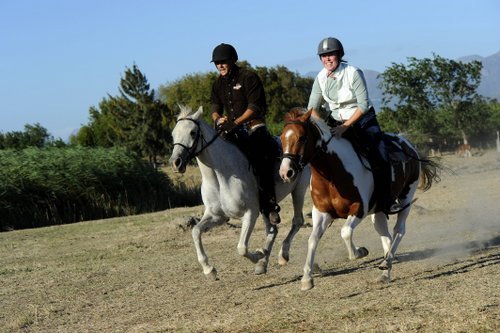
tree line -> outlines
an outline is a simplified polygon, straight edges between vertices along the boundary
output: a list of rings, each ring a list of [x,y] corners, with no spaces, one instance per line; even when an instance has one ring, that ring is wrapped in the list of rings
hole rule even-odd
[[[417,59],[410,56],[406,65],[393,63],[380,75],[383,94],[382,107],[378,115],[380,124],[385,131],[403,133],[419,146],[438,144],[445,149],[449,145],[451,150],[458,141],[486,142],[493,138],[495,132],[500,129],[500,103],[477,94],[477,89],[480,83],[482,65],[478,60],[467,63],[446,59],[434,54],[432,58]],[[214,72],[189,74],[173,82],[161,85],[158,90],[152,89],[145,76],[136,64],[126,69],[119,83],[119,94],[115,96],[107,95],[97,105],[89,108],[89,122],[80,128],[76,134],[71,136],[68,144],[73,146],[96,147],[124,147],[145,157],[154,165],[158,164],[157,157],[168,155],[172,145],[170,132],[174,125],[179,103],[193,108],[204,107],[206,119],[209,120],[211,87],[218,74]],[[296,105],[306,107],[314,79],[292,72],[283,66],[269,67],[252,67],[247,61],[240,61],[239,66],[254,70],[262,79],[268,103],[268,124],[273,135],[281,132],[283,114]],[[61,146],[65,144],[61,139],[55,140],[40,124],[26,125],[24,132],[0,133],[0,149],[19,149],[29,146],[41,147],[46,145]]]

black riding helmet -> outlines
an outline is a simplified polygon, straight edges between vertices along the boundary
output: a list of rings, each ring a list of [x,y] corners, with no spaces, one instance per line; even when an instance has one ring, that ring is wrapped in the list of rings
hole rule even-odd
[[[212,60],[211,62],[229,62],[234,63],[238,60],[238,56],[236,51],[234,47],[233,46],[229,44],[222,43],[213,49]]]
[[[342,43],[337,39],[332,37],[328,37],[326,38],[325,38],[319,43],[318,48],[318,55],[321,56],[321,55],[333,52],[338,52],[341,59],[344,55],[344,49]]]

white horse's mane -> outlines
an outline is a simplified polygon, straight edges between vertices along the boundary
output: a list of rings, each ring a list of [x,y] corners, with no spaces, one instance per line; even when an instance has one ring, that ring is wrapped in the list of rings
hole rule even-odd
[[[179,104],[180,113],[179,114],[177,117],[177,119],[185,118],[189,117],[193,115],[202,108],[201,106],[199,110],[195,111],[190,107],[185,105]]]

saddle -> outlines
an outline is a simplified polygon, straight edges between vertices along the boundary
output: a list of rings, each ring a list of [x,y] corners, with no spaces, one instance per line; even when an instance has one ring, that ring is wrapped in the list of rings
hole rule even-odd
[[[239,127],[231,133],[225,137],[227,141],[237,146],[242,153],[246,156],[249,161],[251,167],[256,156],[252,156],[252,153],[255,154],[255,147],[253,150],[249,142],[250,136],[248,132],[245,128]],[[276,158],[279,162],[282,155],[282,149],[280,137],[270,135],[270,141],[266,144],[265,149],[260,148],[258,149],[261,153],[265,152],[269,155]]]
[[[399,137],[393,134],[384,133],[378,148],[380,156],[386,163],[393,165],[404,164],[414,157],[413,154]],[[372,165],[376,164],[378,162],[373,159],[372,155],[368,153],[367,149],[368,149],[367,145],[352,137],[346,138],[350,141],[357,155],[364,158]],[[369,168],[365,164],[365,168]]]
[[[406,144],[404,144],[398,136],[391,134],[384,133],[382,140],[385,143],[382,145],[385,150],[382,155],[388,161],[392,164],[397,164],[404,163],[408,162],[411,158],[417,156],[413,156],[413,152],[409,150]]]

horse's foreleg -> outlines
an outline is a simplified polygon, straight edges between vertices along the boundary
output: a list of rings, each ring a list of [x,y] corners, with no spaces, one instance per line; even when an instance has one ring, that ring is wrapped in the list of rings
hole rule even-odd
[[[279,265],[284,265],[288,263],[289,259],[289,252],[291,245],[293,239],[304,223],[304,217],[302,212],[304,203],[304,198],[305,192],[308,187],[308,183],[304,188],[297,191],[292,192],[292,197],[294,210],[294,214],[292,220],[292,224],[291,228],[284,241],[280,250],[278,261]],[[297,185],[300,186],[301,184]]]
[[[248,210],[241,219],[242,223],[240,237],[237,248],[239,254],[249,259],[254,263],[256,263],[266,255],[262,250],[258,251],[252,252],[248,250],[248,246],[249,240],[254,228],[256,220],[258,216],[258,211],[252,212],[254,211]]]
[[[295,236],[303,225],[304,223],[304,218],[302,212],[294,215],[292,219],[292,226],[285,239],[280,250],[278,260],[279,265],[286,265],[289,260],[289,253],[292,241]]]
[[[364,247],[356,247],[353,242],[352,238],[353,234],[353,230],[357,227],[356,226],[363,220],[355,216],[351,215],[347,217],[345,224],[341,227],[341,236],[345,243],[348,253],[349,259],[352,260],[362,258],[368,255],[368,250]]]
[[[194,226],[192,232],[192,236],[194,243],[197,255],[198,261],[201,265],[204,273],[206,277],[216,280],[217,278],[217,272],[215,268],[209,264],[208,259],[203,246],[201,237],[202,233],[207,231],[215,225],[224,223],[226,220],[225,218],[217,217],[210,216],[205,214],[202,218],[199,223]]]
[[[258,260],[255,269],[255,274],[260,275],[258,274],[263,274],[267,273],[267,269],[269,260],[269,257],[277,235],[278,233],[278,228],[270,223],[268,218],[267,218],[262,215],[265,224],[266,230],[266,239],[264,248],[260,250],[264,253],[264,257]]]
[[[322,213],[318,211],[314,206],[313,208],[312,216],[313,218],[313,228],[310,236],[308,242],[308,250],[306,260],[304,267],[304,274],[301,280],[301,290],[305,291],[311,289],[314,285],[312,275],[314,264],[315,253],[320,240],[325,231],[332,219],[330,215],[326,213]]]

